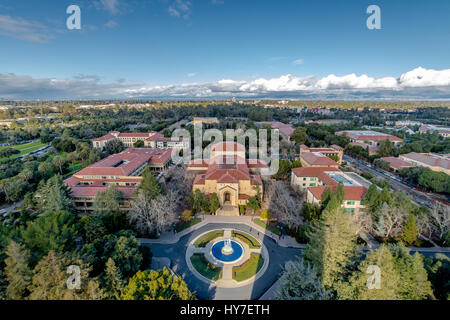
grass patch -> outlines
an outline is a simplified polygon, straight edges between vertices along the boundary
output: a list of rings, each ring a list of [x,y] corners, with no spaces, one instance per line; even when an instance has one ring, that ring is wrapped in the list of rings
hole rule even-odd
[[[262,227],[279,236],[280,234],[281,236],[281,230],[278,228],[266,223],[260,219],[254,219],[253,222],[258,225]]]
[[[257,249],[261,247],[260,243],[253,237],[251,235],[244,233],[239,232],[237,231],[233,231],[232,233],[232,237],[239,239],[248,245],[250,249]]]
[[[33,142],[31,143],[24,144],[18,145],[6,146],[0,147],[0,150],[10,148],[20,151],[20,153],[12,155],[12,156],[8,158],[6,157],[0,159],[0,161],[4,161],[9,159],[13,159],[23,155],[37,150],[42,148],[48,145],[40,142]]]
[[[217,231],[212,231],[203,235],[197,239],[194,243],[194,247],[199,248],[203,248],[211,241],[215,239],[223,236],[223,230],[215,230]]]
[[[264,259],[263,258],[260,254],[252,253],[250,256],[249,260],[248,260],[240,266],[236,267],[233,268],[233,273],[232,275],[234,280],[238,281],[238,282],[246,280],[252,277],[257,274],[262,267],[264,263]]]
[[[191,220],[192,221],[177,224],[175,227],[175,231],[178,233],[200,222],[201,222],[201,218],[195,218]]]
[[[200,274],[209,279],[215,281],[221,279],[222,275],[222,268],[213,265],[205,258],[204,254],[198,253],[191,255],[190,259],[193,266]]]

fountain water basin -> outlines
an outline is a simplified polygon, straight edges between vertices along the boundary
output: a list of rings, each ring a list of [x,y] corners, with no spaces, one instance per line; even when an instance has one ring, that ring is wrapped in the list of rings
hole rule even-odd
[[[211,253],[213,257],[221,262],[227,263],[234,262],[241,258],[243,254],[243,247],[236,241],[229,239],[219,241],[214,244],[211,249]]]

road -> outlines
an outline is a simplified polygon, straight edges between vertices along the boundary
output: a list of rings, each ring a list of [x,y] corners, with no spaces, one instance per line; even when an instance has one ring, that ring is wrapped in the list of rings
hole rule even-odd
[[[380,177],[389,181],[393,190],[398,191],[402,191],[411,196],[414,202],[419,205],[423,205],[431,208],[437,204],[442,204],[442,202],[439,202],[429,195],[425,193],[416,190],[409,186],[404,184],[400,178],[391,173],[387,172],[368,163],[362,160],[356,159],[344,154],[343,159],[353,167],[357,169],[362,172],[366,172],[370,174],[375,177]]]

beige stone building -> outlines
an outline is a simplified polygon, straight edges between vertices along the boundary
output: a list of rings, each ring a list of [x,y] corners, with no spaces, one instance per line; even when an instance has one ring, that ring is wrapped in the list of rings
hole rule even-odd
[[[132,148],[137,141],[141,141],[144,143],[144,147],[157,148],[187,148],[190,142],[186,139],[178,138],[166,138],[163,134],[153,131],[146,133],[122,133],[117,131],[113,131],[106,135],[92,140],[92,143],[94,147],[102,149],[104,148],[107,142],[112,140],[117,139],[121,141],[125,147]]]
[[[416,166],[421,166],[429,168],[431,170],[439,172],[443,172],[450,175],[450,154],[421,153],[410,152],[412,153],[400,155],[399,158],[400,159]]]
[[[244,146],[234,142],[222,142],[212,146],[209,160],[193,160],[186,168],[190,171],[195,171],[197,174],[194,180],[193,186],[193,190],[199,190],[204,193],[209,197],[215,192],[220,200],[221,208],[216,214],[239,215],[238,206],[247,204],[248,199],[253,196],[257,195],[258,191],[263,197],[263,184],[260,176],[257,171],[268,166],[267,164],[259,160],[253,159],[246,159]]]

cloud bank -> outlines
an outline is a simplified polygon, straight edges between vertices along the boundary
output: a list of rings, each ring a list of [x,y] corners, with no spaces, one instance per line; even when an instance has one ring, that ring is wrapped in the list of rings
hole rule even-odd
[[[0,74],[0,99],[70,99],[93,98],[175,98],[183,99],[196,98],[229,98],[233,97],[252,98],[272,98],[339,99],[396,99],[400,100],[417,99],[425,100],[432,99],[450,99],[450,69],[442,70],[433,70],[420,67],[403,74],[399,78],[391,77],[374,78],[367,75],[350,74],[342,76],[332,74],[320,79],[314,76],[298,77],[289,74],[270,79],[261,78],[251,81],[243,81],[227,79],[205,83],[191,83],[150,87],[118,81],[113,83],[103,83],[99,76],[79,74],[70,79],[35,78],[28,76],[12,74]]]

